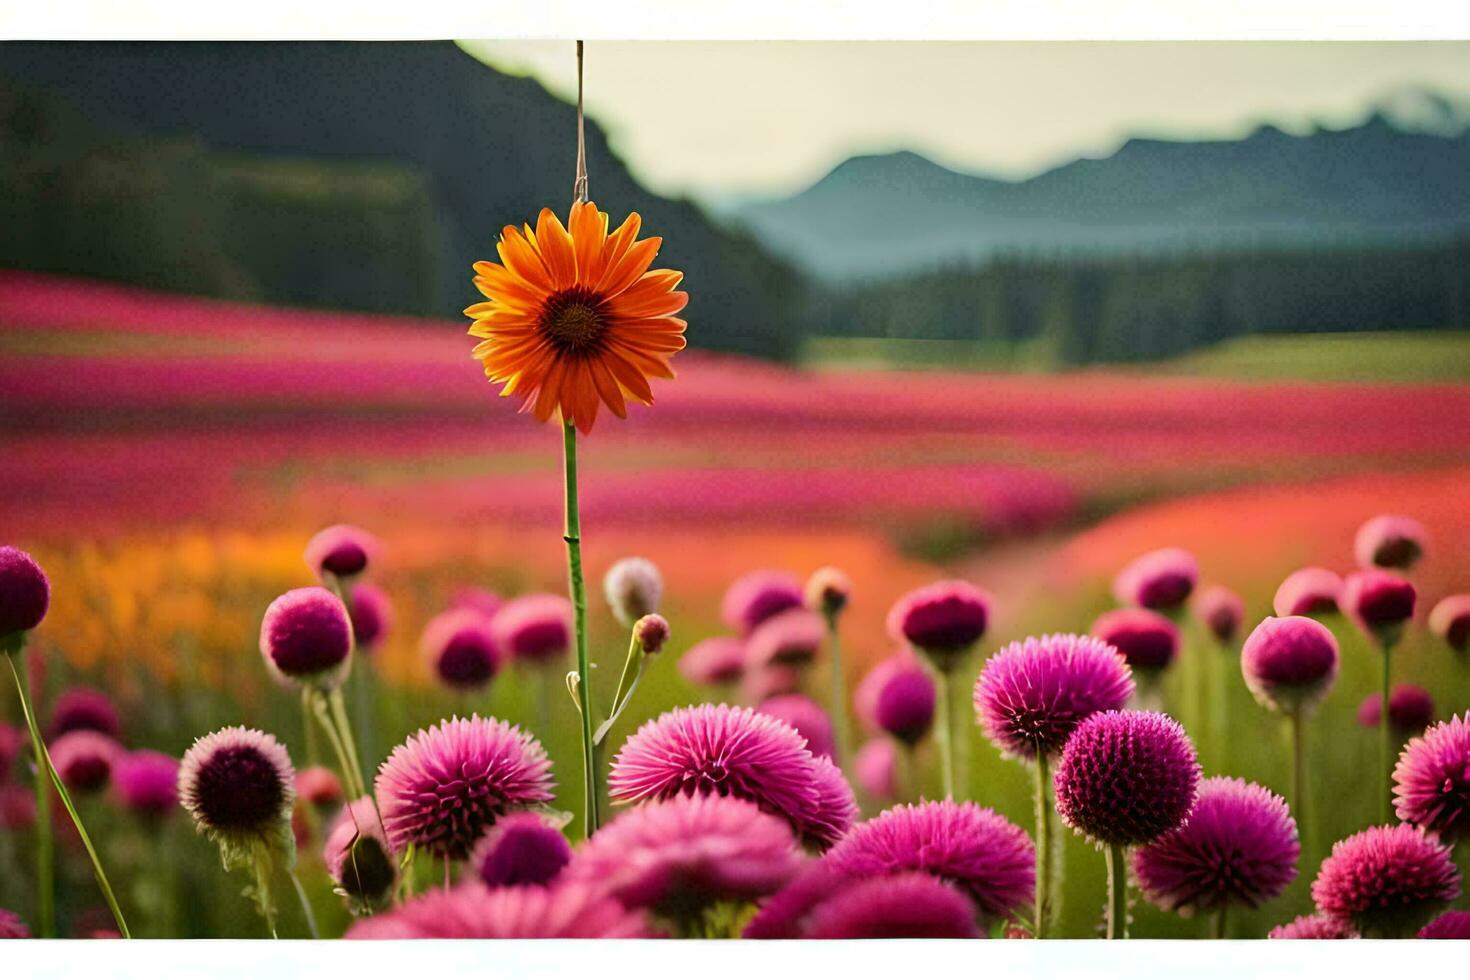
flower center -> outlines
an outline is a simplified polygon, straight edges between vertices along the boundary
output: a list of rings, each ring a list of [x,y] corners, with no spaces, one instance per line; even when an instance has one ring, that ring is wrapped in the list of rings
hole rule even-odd
[[[540,319],[540,328],[553,345],[562,353],[587,353],[600,347],[605,326],[605,318],[602,308],[602,297],[583,287],[574,287],[555,294],[546,301]]]

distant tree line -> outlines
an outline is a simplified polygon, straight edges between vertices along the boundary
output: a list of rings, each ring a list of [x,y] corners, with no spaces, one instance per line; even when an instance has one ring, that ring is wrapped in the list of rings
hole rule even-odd
[[[1410,246],[1365,245],[1330,248],[1281,248],[1163,256],[1095,257],[1002,257],[980,265],[959,264],[889,281],[832,290],[823,299],[816,318],[820,332],[836,336],[969,340],[996,345],[1027,344],[1039,358],[1063,365],[1160,359],[1243,334],[1470,328],[1470,237]]]

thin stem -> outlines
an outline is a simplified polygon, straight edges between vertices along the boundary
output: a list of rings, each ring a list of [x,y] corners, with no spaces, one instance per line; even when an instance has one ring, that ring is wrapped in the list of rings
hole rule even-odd
[[[91,862],[94,874],[122,938],[131,938],[130,932],[92,841],[65,786],[62,782],[52,763],[33,714],[22,673],[26,670],[24,663],[17,669],[16,662],[21,653],[7,657],[21,702],[22,708],[31,736],[38,769],[48,775],[82,842]]]
[[[302,909],[309,934],[311,939],[320,939],[319,931],[311,904],[303,887],[294,869],[289,869],[288,875],[293,885]]]
[[[1390,821],[1392,783],[1390,762],[1392,753],[1391,746],[1390,701],[1391,685],[1391,661],[1392,643],[1384,643],[1382,650],[1382,672],[1379,729],[1379,778],[1382,784],[1382,789],[1379,796],[1379,824],[1386,824]]]
[[[21,672],[17,677],[23,712],[27,719],[35,763],[34,787],[36,808],[36,844],[39,931],[42,938],[56,937],[55,900],[54,841],[51,814],[51,791],[44,751],[44,744],[35,725],[31,723],[28,694],[25,688],[25,665],[22,661]],[[15,672],[14,658],[24,656],[22,651],[8,657]]]
[[[317,719],[336,755],[346,789],[351,799],[357,799],[366,794],[365,790],[358,781],[356,772],[351,763],[351,757],[329,713],[325,697],[318,691],[313,690],[311,701]]]
[[[1298,707],[1287,714],[1288,733],[1291,744],[1291,806],[1295,813],[1299,830],[1299,838],[1304,855],[1309,854],[1310,834],[1310,822],[1305,744],[1305,710]]]
[[[587,202],[589,194],[584,131],[583,76],[584,45],[582,40],[576,40],[577,77],[577,151],[576,172],[574,184],[574,199],[579,202]]]
[[[256,899],[257,907],[264,918],[272,939],[279,939],[275,916],[275,912],[271,898],[270,880],[271,863],[269,851],[262,846],[257,845],[252,863],[254,867]]]
[[[313,714],[313,707],[314,689],[309,686],[303,686],[301,691],[306,751],[306,756],[309,763],[316,766],[320,760],[320,751]]]
[[[951,685],[951,671],[942,669],[938,673],[937,707],[938,713],[936,735],[940,751],[940,759],[943,790],[947,799],[955,799],[955,768],[952,724]]]
[[[638,659],[641,652],[638,636],[635,629],[630,636],[630,644],[612,703],[613,707],[610,717],[615,719],[624,707],[625,696],[630,695],[629,685],[635,673],[634,667],[636,661],[641,670],[641,663]]]
[[[1227,939],[1227,929],[1228,925],[1227,918],[1228,905],[1222,904],[1215,912],[1210,921],[1210,939]]]
[[[900,770],[896,775],[896,789],[901,802],[916,802],[919,798],[919,770],[916,743],[902,740],[899,745],[899,764]]]
[[[831,691],[829,709],[832,721],[838,765],[849,757],[849,731],[845,674],[842,663],[842,651],[837,615],[828,615],[826,619],[830,653]]]
[[[1125,850],[1120,844],[1108,844],[1105,850],[1105,857],[1107,874],[1108,902],[1106,922],[1106,939],[1128,938],[1127,920],[1126,879]]]
[[[1044,937],[1049,909],[1047,894],[1051,876],[1052,851],[1051,844],[1051,817],[1052,809],[1048,797],[1047,788],[1049,768],[1049,759],[1044,751],[1038,751],[1034,769],[1035,780],[1034,784],[1036,833],[1036,870],[1034,934],[1038,940]]]
[[[345,747],[359,791],[359,795],[367,795],[368,791],[355,740],[346,709],[345,700],[340,687],[333,689],[327,697],[330,706],[332,717],[338,729],[338,735]]]
[[[587,608],[581,556],[580,524],[577,481],[576,430],[572,421],[563,422],[565,503],[565,525],[564,540],[566,544],[570,598],[573,605],[577,663],[577,697],[580,715],[584,770],[584,800],[585,804],[584,837],[590,837],[599,827],[599,775],[595,762],[587,628]],[[581,46],[578,42],[579,66]]]

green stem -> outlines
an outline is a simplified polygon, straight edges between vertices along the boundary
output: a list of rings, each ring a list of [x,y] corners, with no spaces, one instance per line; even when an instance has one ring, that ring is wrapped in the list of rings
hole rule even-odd
[[[17,653],[6,658],[14,678],[29,731],[38,769],[38,785],[42,774],[48,775],[81,840],[92,864],[95,877],[123,939],[131,938],[130,932],[94,846],[77,812],[70,795],[53,766],[30,705],[23,675],[26,669],[23,661],[18,669],[15,662],[24,653]],[[54,933],[54,905],[51,912]],[[38,807],[38,823],[42,815]]]
[[[368,787],[361,764],[352,728],[348,716],[342,689],[338,687],[333,689],[327,697],[330,707],[332,718],[338,728],[338,735],[347,751],[348,761],[351,765],[360,795],[368,795]]]
[[[258,910],[262,914],[272,939],[279,939],[270,887],[271,860],[269,851],[262,845],[256,844],[252,861],[255,875],[255,898]]]
[[[288,873],[300,903],[311,940],[321,939],[312,907],[304,888],[293,868]]]
[[[1392,785],[1391,770],[1391,727],[1389,710],[1391,687],[1391,660],[1392,644],[1384,642],[1382,652],[1382,673],[1379,730],[1379,777],[1382,787],[1379,797],[1379,824],[1386,824],[1390,822]]]
[[[1310,853],[1309,846],[1311,842],[1307,774],[1307,765],[1305,747],[1305,709],[1298,707],[1287,714],[1288,733],[1291,744],[1291,806],[1298,822],[1299,838],[1304,856]]]
[[[351,800],[355,800],[366,794],[365,790],[357,780],[356,772],[351,763],[351,757],[329,713],[325,696],[319,691],[312,689],[311,696],[311,704],[317,719],[336,756],[346,790]]]
[[[36,810],[36,845],[38,904],[38,927],[41,938],[56,938],[54,847],[50,783],[44,759],[43,744],[34,725],[30,725],[27,691],[21,689],[21,705],[27,719],[35,762],[34,786]],[[10,656],[14,670],[13,657],[25,656],[22,652]],[[16,682],[24,688],[24,682],[18,678]],[[25,669],[22,663],[22,677]]]
[[[625,706],[623,702],[631,693],[629,686],[635,675],[635,662],[641,671],[641,649],[636,631],[630,635],[630,644],[612,703],[613,707],[609,717],[615,720]]]
[[[1227,939],[1227,919],[1228,905],[1222,904],[1210,919],[1210,939]]]
[[[842,652],[837,615],[828,615],[826,619],[830,652],[831,690],[829,709],[832,720],[837,763],[841,765],[849,756],[849,730],[845,673],[842,664]]]
[[[306,752],[306,756],[309,764],[314,765],[319,764],[320,758],[320,752],[315,721],[313,717],[313,700],[315,693],[313,688],[309,686],[303,686],[301,691]]]
[[[1036,833],[1036,869],[1034,934],[1037,939],[1043,939],[1049,911],[1047,892],[1051,877],[1052,850],[1051,845],[1051,807],[1047,790],[1049,767],[1049,759],[1044,751],[1038,751],[1034,770],[1035,780],[1034,784]]]
[[[1117,844],[1108,844],[1105,850],[1105,857],[1107,874],[1108,902],[1106,922],[1106,939],[1128,938],[1126,884],[1126,865],[1124,848]]]
[[[939,746],[942,781],[942,786],[946,799],[955,799],[955,771],[952,720],[951,689],[951,671],[942,669],[938,671],[937,702],[938,715],[936,729],[936,735]]]
[[[585,804],[584,837],[590,837],[599,827],[599,774],[596,770],[593,736],[592,701],[590,691],[590,666],[588,650],[587,609],[581,554],[581,535],[577,484],[576,427],[569,421],[563,423],[565,506],[565,523],[564,538],[567,554],[570,599],[573,606],[577,664],[577,691],[579,707],[584,768],[584,800]]]

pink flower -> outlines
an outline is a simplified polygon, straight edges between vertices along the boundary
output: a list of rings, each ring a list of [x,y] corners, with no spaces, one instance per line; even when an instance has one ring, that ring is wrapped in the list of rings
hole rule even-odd
[[[769,616],[749,634],[745,645],[746,669],[747,673],[775,667],[806,667],[818,657],[825,637],[825,629],[820,616],[803,608],[794,608]]]
[[[748,636],[761,624],[776,614],[803,606],[804,598],[800,582],[793,575],[780,571],[761,570],[748,573],[732,583],[723,597],[721,615],[724,622],[742,636]]]
[[[1352,925],[1367,937],[1391,938],[1412,935],[1441,908],[1460,896],[1460,878],[1447,847],[1410,825],[1372,827],[1336,843],[1312,885],[1312,896],[1321,912]]]
[[[834,618],[844,610],[849,602],[852,590],[852,583],[848,576],[839,569],[832,566],[825,566],[818,569],[808,578],[804,592],[807,608],[829,619]]]
[[[642,616],[633,625],[632,632],[645,656],[658,655],[668,641],[671,634],[670,623],[662,616],[656,613]]]
[[[547,884],[556,879],[572,859],[573,853],[564,835],[537,812],[526,811],[509,814],[498,820],[476,845],[470,859],[482,882],[489,887],[530,884]]]
[[[681,675],[691,684],[706,685],[718,685],[729,684],[739,680],[743,674],[745,657],[743,642],[735,637],[718,636],[698,642],[680,658],[678,666]]]
[[[1213,636],[1222,643],[1228,643],[1234,639],[1244,618],[1244,606],[1240,597],[1230,589],[1216,585],[1207,588],[1196,594],[1192,603],[1192,610],[1196,618],[1207,627]]]
[[[1336,639],[1327,628],[1315,620],[1300,615],[1281,618],[1268,617],[1251,632],[1242,649],[1241,668],[1246,685],[1261,704],[1273,710],[1288,712],[1315,705],[1328,693],[1337,676],[1339,657]]]
[[[856,753],[852,761],[853,778],[863,792],[876,801],[884,803],[891,802],[898,797],[898,750],[893,741],[879,736],[863,744]]]
[[[1141,608],[1126,608],[1106,612],[1095,620],[1090,630],[1090,634],[1117,649],[1123,656],[1134,673],[1154,676],[1169,666],[1177,656],[1181,641],[1178,628],[1165,616],[1152,610]]]
[[[1381,645],[1393,645],[1401,635],[1404,625],[1412,616],[1415,608],[1417,594],[1413,584],[1393,573],[1374,568],[1355,571],[1346,577],[1340,600],[1341,607],[1366,634],[1377,639]]]
[[[89,688],[77,687],[64,691],[57,697],[52,709],[50,723],[47,729],[48,739],[54,739],[71,731],[86,730],[98,732],[115,738],[119,736],[120,728],[118,713],[111,701],[104,693]]]
[[[1391,725],[1399,732],[1420,734],[1433,720],[1435,709],[1431,695],[1424,688],[1410,684],[1398,684],[1393,687],[1389,701],[1389,717]],[[1358,721],[1361,726],[1375,728],[1381,723],[1381,693],[1371,693],[1361,702],[1358,713]]]
[[[921,873],[902,873],[848,884],[811,910],[803,935],[807,939],[971,939],[982,938],[976,923],[976,906],[964,892],[930,875]]]
[[[1334,572],[1320,567],[1306,567],[1292,573],[1281,583],[1273,599],[1273,608],[1278,617],[1319,615],[1337,612],[1343,583],[1341,577]]]
[[[505,656],[535,666],[546,666],[564,658],[570,651],[573,639],[571,603],[563,596],[547,594],[533,594],[508,601],[493,617],[491,625],[496,644]]]
[[[1470,835],[1470,713],[1433,726],[1405,746],[1393,771],[1394,799],[1397,816],[1401,820],[1437,834],[1446,841],[1455,841]]]
[[[371,584],[361,583],[353,586],[349,594],[350,604],[349,610],[355,643],[358,650],[368,654],[378,647],[392,628],[393,616],[391,601],[383,590]]]
[[[352,627],[347,611],[335,594],[319,585],[289,591],[275,599],[266,610],[260,630],[259,647],[272,673],[285,680],[329,689],[340,684],[346,675],[352,650]]]
[[[223,843],[247,846],[260,842],[270,846],[288,837],[290,816],[295,796],[295,773],[285,748],[270,734],[238,726],[222,729],[198,739],[184,755],[179,771],[179,798],[200,831]]]
[[[30,938],[30,933],[24,922],[14,913],[4,909],[0,909],[0,939],[23,939]]]
[[[8,637],[35,629],[44,618],[49,608],[50,586],[45,573],[29,554],[13,546],[0,546],[0,650]]]
[[[806,740],[807,748],[813,755],[831,758],[833,754],[834,738],[832,724],[824,709],[813,700],[801,694],[786,694],[765,700],[755,709],[760,713],[779,719],[792,727]]]
[[[1402,515],[1384,514],[1370,519],[1359,528],[1354,539],[1354,555],[1361,568],[1379,567],[1407,570],[1413,567],[1423,555],[1426,548],[1427,534],[1422,524],[1411,518]]]
[[[611,567],[604,578],[605,597],[616,619],[624,626],[630,628],[641,618],[658,612],[663,590],[663,578],[657,567],[646,558],[632,557],[620,560]]]
[[[1441,600],[1431,611],[1428,622],[1431,632],[1443,640],[1455,651],[1463,654],[1470,646],[1470,594],[1460,594],[1449,596]]]
[[[499,672],[503,656],[492,629],[492,621],[479,613],[468,609],[451,609],[436,616],[426,625],[420,641],[421,654],[435,677],[442,683],[453,690],[470,691],[483,689]]]
[[[387,905],[398,879],[397,862],[388,842],[371,797],[364,796],[348,804],[329,830],[323,849],[323,860],[329,876],[337,886],[340,894],[347,898],[357,910],[374,911]]]
[[[343,797],[342,788],[337,776],[331,770],[321,766],[311,766],[297,773],[295,786],[298,799],[317,807],[329,806],[341,802]]]
[[[452,596],[450,603],[451,608],[470,609],[478,612],[488,618],[492,618],[505,603],[502,597],[494,591],[477,587],[466,587],[458,589]]]
[[[150,750],[138,750],[120,753],[114,760],[112,768],[112,785],[119,802],[128,809],[150,819],[159,819],[171,813],[178,804],[178,760],[166,754]]]
[[[359,920],[347,932],[348,939],[608,939],[655,938],[642,913],[628,910],[597,888],[583,884],[549,887],[527,885],[491,889],[475,882],[448,890],[436,889],[414,898],[396,910]]]
[[[67,788],[80,793],[93,793],[104,789],[111,778],[114,761],[123,751],[120,745],[110,737],[94,731],[76,730],[63,735],[48,746],[53,766]]]
[[[1416,939],[1470,939],[1470,911],[1446,911],[1418,931]]]
[[[341,579],[361,574],[380,551],[379,543],[372,535],[358,527],[342,524],[324,528],[309,540],[304,553],[305,563],[319,576],[331,575]]]
[[[1360,937],[1346,922],[1317,913],[1300,916],[1288,923],[1271,929],[1267,939],[1331,940],[1356,939]]]
[[[870,729],[887,733],[912,746],[927,735],[932,726],[936,705],[936,686],[933,678],[911,653],[906,650],[881,661],[869,670],[854,692],[854,706],[859,719]]]
[[[891,609],[887,618],[887,630],[895,640],[906,642],[933,661],[942,670],[948,670],[983,637],[990,619],[991,598],[984,592],[965,581],[949,580],[934,583],[906,594]]]
[[[1172,547],[1150,552],[1134,560],[1119,573],[1113,584],[1113,594],[1121,604],[1157,610],[1173,609],[1183,604],[1193,590],[1198,578],[1198,564],[1193,555],[1182,548]]]

